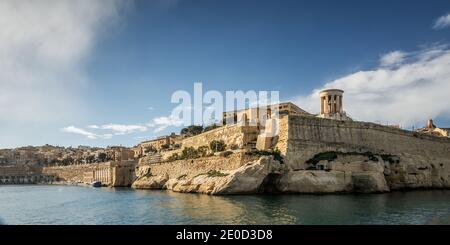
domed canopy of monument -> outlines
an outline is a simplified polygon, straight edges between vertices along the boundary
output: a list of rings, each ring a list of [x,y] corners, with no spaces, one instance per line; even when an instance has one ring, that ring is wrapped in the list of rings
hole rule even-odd
[[[346,113],[343,109],[343,95],[344,91],[339,89],[326,89],[319,92],[320,99],[320,112],[319,117],[323,118],[339,120],[352,120]]]

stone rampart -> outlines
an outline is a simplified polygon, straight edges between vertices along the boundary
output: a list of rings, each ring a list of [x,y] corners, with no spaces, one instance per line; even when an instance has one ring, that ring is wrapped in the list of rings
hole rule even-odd
[[[191,178],[197,175],[206,173],[213,170],[220,171],[234,170],[249,162],[257,160],[259,157],[248,155],[243,152],[239,152],[230,155],[226,157],[220,156],[202,157],[204,158],[193,159],[179,160],[171,162],[165,162],[153,164],[139,166],[139,168],[146,169],[150,169],[151,176],[162,176],[167,174],[171,178],[177,178],[186,177]]]
[[[41,168],[36,166],[32,166],[17,164],[18,165],[2,166],[0,168],[0,184],[29,184],[46,183],[50,183],[55,181],[55,176],[51,174],[46,174],[42,173]]]
[[[134,180],[135,176],[134,171],[135,161],[129,160],[130,161],[111,162],[88,164],[64,166],[49,167],[45,167],[42,169],[42,173],[55,175],[58,180],[73,183],[82,183],[89,184],[94,181],[101,181],[103,185],[114,186],[130,186]]]
[[[286,150],[286,161],[288,165],[295,169],[301,169],[305,167],[304,163],[309,159],[319,152],[330,151],[356,151],[360,152],[367,151],[371,151],[375,153],[398,154],[409,154],[441,159],[450,159],[450,138],[439,137],[413,132],[391,127],[366,122],[348,121],[339,121],[306,116],[289,116],[288,123],[288,142]]]
[[[235,145],[239,147],[244,147],[247,143],[256,141],[259,131],[258,126],[245,126],[237,124],[232,125],[226,125],[222,127],[214,129],[198,135],[186,138],[182,140],[182,148],[191,147],[197,148],[201,146],[208,146],[210,141],[217,140],[223,140],[227,146]]]

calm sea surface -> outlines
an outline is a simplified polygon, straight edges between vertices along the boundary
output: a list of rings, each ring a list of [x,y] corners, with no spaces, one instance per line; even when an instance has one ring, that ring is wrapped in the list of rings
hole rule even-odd
[[[185,194],[162,191],[135,190],[127,188],[96,188],[73,186],[56,186],[18,185],[16,186],[0,186],[0,224],[7,224],[450,224],[450,191],[423,191],[397,192],[386,194],[356,195],[263,195],[241,196],[212,196],[196,194]]]

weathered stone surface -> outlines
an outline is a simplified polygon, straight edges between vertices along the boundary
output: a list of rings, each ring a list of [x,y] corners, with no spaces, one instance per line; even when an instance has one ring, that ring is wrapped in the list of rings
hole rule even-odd
[[[341,171],[313,171],[305,170],[303,171],[291,171],[287,173],[280,179],[279,186],[279,190],[283,192],[296,193],[324,193],[347,192],[351,190],[351,175]]]
[[[230,194],[253,193],[257,193],[261,187],[262,183],[269,174],[277,173],[281,173],[283,170],[283,166],[279,162],[274,160],[270,157],[263,157],[256,162],[245,165],[230,174],[227,181],[222,185],[218,185],[214,190],[212,194]]]
[[[390,191],[383,173],[371,171],[366,171],[368,172],[364,172],[352,173],[352,187],[351,191],[355,192],[364,193],[369,193],[386,192]]]
[[[230,171],[224,171],[223,174],[227,176],[209,176],[208,174],[204,174],[188,179],[179,180],[175,179],[171,179],[166,183],[165,188],[178,192],[195,192],[207,194],[234,194],[257,193],[265,179],[270,173],[279,173],[283,167],[279,162],[270,157],[262,157],[257,161],[251,162],[237,169]]]
[[[143,176],[135,181],[134,182],[132,186],[133,188],[138,189],[162,189],[166,183],[169,179],[169,177],[167,173],[161,176]]]

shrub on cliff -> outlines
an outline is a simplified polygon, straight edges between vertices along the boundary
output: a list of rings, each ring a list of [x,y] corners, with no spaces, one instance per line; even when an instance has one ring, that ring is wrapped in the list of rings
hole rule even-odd
[[[206,157],[208,155],[209,147],[207,146],[200,146],[197,150],[200,156],[202,157]]]
[[[182,129],[180,133],[182,135],[190,136],[194,136],[199,134],[203,132],[203,126],[195,125],[191,125],[187,127]]]
[[[379,161],[377,156],[381,157],[383,161],[386,161],[392,164],[393,163],[397,163],[400,161],[398,160],[393,159],[394,156],[389,154],[380,154],[382,155],[375,154],[371,152],[344,152],[328,151],[326,152],[322,152],[317,154],[312,158],[306,161],[307,164],[314,166],[322,160],[326,160],[330,162],[335,160],[336,158],[337,160],[338,155],[345,156],[364,156],[368,158],[368,160],[372,161],[377,162]]]
[[[226,146],[225,142],[222,140],[214,140],[210,142],[209,146],[212,152],[220,152],[225,150]]]
[[[233,152],[231,151],[225,151],[221,153],[220,156],[225,157],[227,157],[233,154]]]
[[[207,126],[204,128],[203,132],[207,132],[214,129],[219,128],[220,126],[214,123],[214,124]]]
[[[183,149],[181,157],[181,159],[191,159],[200,157],[199,151],[196,149],[192,147],[188,147],[184,149]]]
[[[105,162],[107,158],[107,154],[103,152],[102,152],[98,154],[98,159],[99,157],[100,162]]]
[[[282,164],[284,163],[283,158],[279,149],[277,147],[276,149],[272,151],[260,150],[256,150],[249,152],[245,153],[249,155],[264,156],[273,156],[274,159],[280,162],[280,164]]]
[[[329,152],[322,152],[315,155],[314,156],[314,157],[306,161],[307,164],[310,164],[315,166],[318,163],[323,160],[332,161],[333,161],[338,158],[337,152],[331,151],[327,151]]]
[[[224,177],[229,175],[216,170],[212,170],[208,172],[207,175],[209,177]]]
[[[168,158],[169,161],[175,161],[180,159],[180,157],[178,153],[175,153],[170,156]]]

